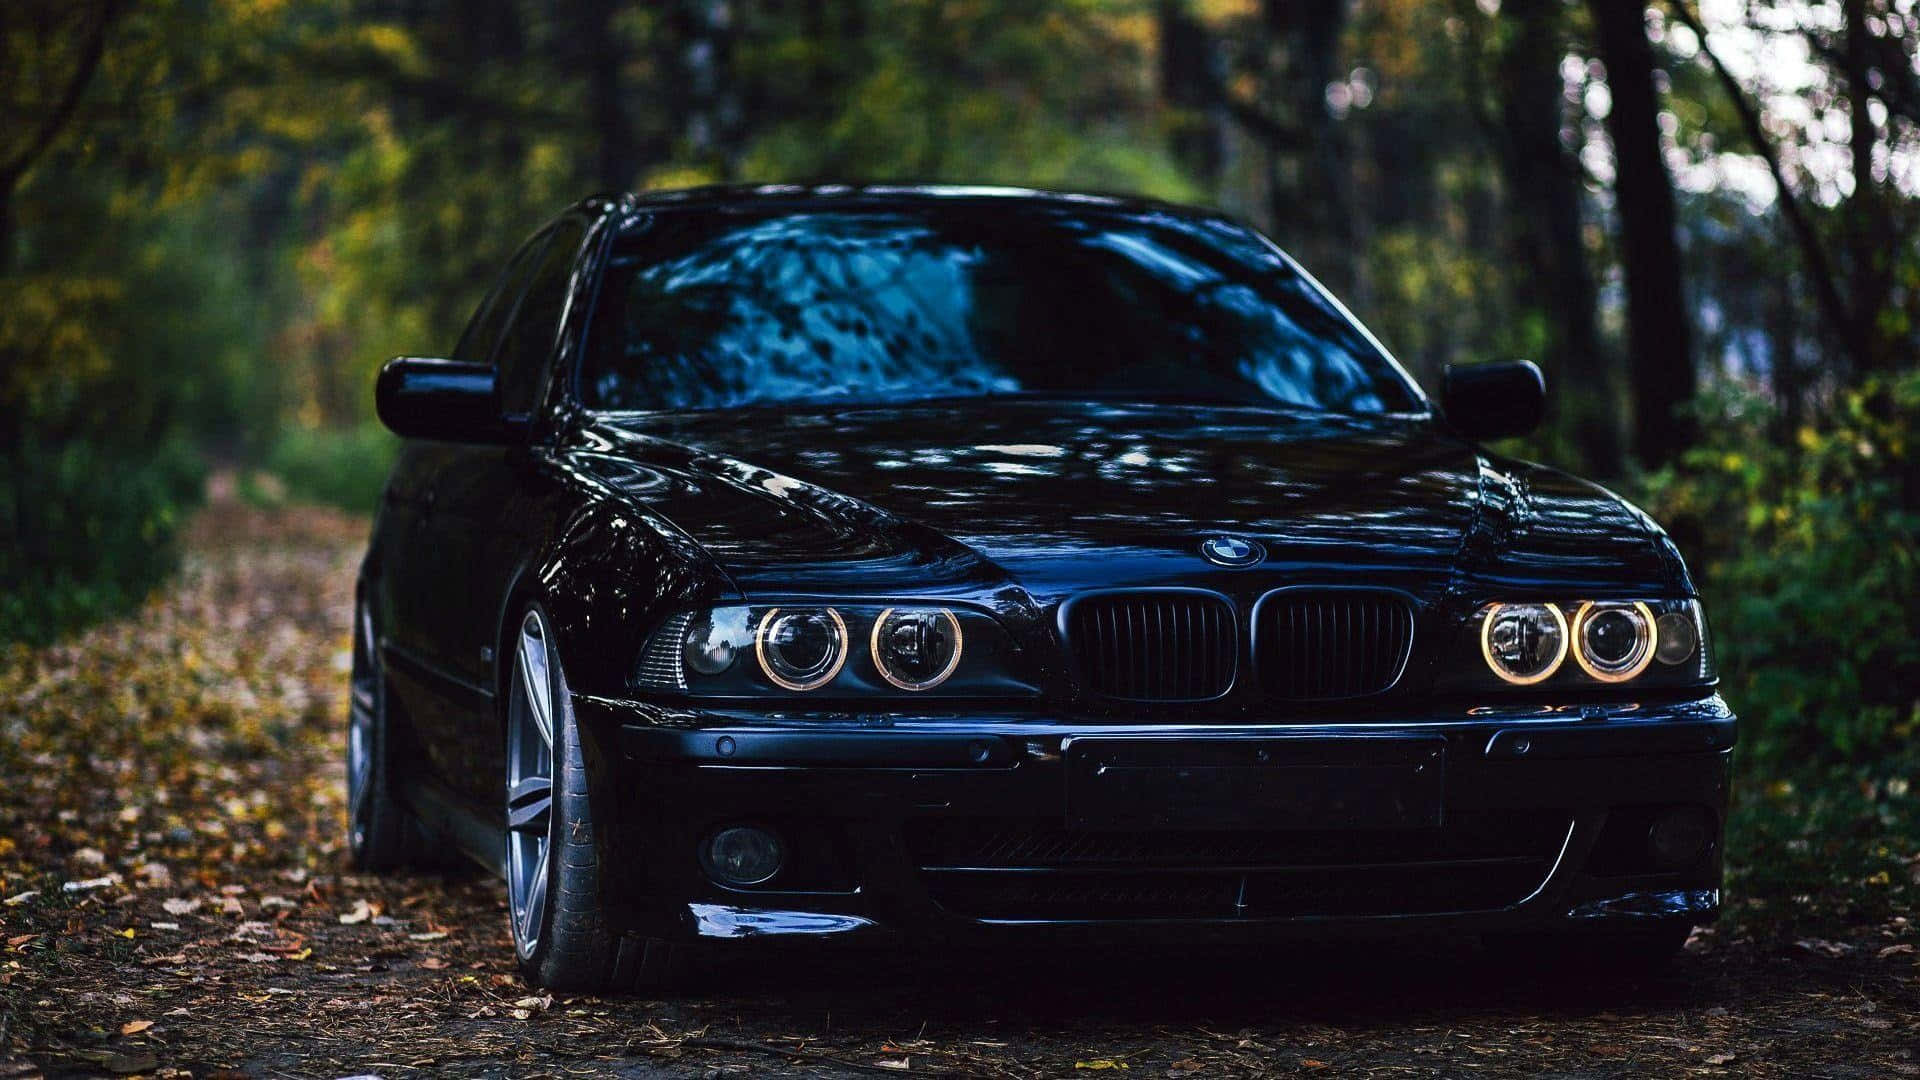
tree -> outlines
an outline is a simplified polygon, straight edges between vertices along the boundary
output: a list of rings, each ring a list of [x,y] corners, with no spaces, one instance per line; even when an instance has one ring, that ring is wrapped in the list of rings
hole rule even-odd
[[[14,253],[13,198],[23,178],[69,126],[105,52],[108,34],[122,7],[121,0],[100,0],[94,3],[70,3],[54,0],[12,0],[0,12],[0,103],[4,103],[6,122],[0,129],[8,134],[0,137],[0,276],[10,270]]]
[[[1501,159],[1512,209],[1508,217],[1521,264],[1527,270],[1513,279],[1519,305],[1544,315],[1549,369],[1564,378],[1555,395],[1587,467],[1603,475],[1617,475],[1622,463],[1611,364],[1600,342],[1596,318],[1596,293],[1582,238],[1581,171],[1563,145],[1563,82],[1559,65],[1567,52],[1563,32],[1563,0],[1507,0],[1501,10],[1503,40],[1498,60]]]
[[[1296,154],[1270,156],[1269,195],[1276,224],[1285,222],[1304,236],[1301,254],[1312,270],[1338,290],[1348,293],[1358,281],[1358,257],[1344,142],[1328,106],[1327,89],[1338,68],[1348,5],[1346,0],[1264,0],[1261,13],[1268,42],[1280,45],[1286,63],[1269,75],[1276,107],[1291,118],[1297,135]]]
[[[1647,35],[1646,6],[1639,0],[1588,0],[1612,101],[1606,124],[1614,145],[1614,188],[1619,218],[1620,244],[1627,297],[1629,371],[1633,409],[1633,450],[1644,466],[1657,467],[1673,460],[1693,439],[1692,425],[1685,412],[1696,392],[1697,380],[1692,352],[1692,331],[1681,274],[1674,191],[1662,144],[1653,51]]]
[[[1708,30],[1686,0],[1669,0],[1673,15],[1699,38],[1701,53],[1736,116],[1743,137],[1765,164],[1776,189],[1780,219],[1799,255],[1817,313],[1854,375],[1879,373],[1911,361],[1915,354],[1914,327],[1920,324],[1920,294],[1896,288],[1903,275],[1920,274],[1920,212],[1910,197],[1903,199],[1874,164],[1877,153],[1889,159],[1920,149],[1920,76],[1915,73],[1913,38],[1920,37],[1920,19],[1909,15],[1906,24],[1885,5],[1871,14],[1866,0],[1845,0],[1840,36],[1812,27],[1804,30],[1814,53],[1831,68],[1844,92],[1852,189],[1839,211],[1841,239],[1836,243],[1823,236],[1817,212],[1794,183],[1782,152],[1783,137],[1770,130],[1760,101],[1754,100],[1708,40]],[[1789,357],[1775,380],[1797,393],[1800,380]],[[1873,119],[1875,105],[1887,110],[1885,132]]]
[[[1173,151],[1179,162],[1210,190],[1219,184],[1225,156],[1224,94],[1217,50],[1211,32],[1190,10],[1186,0],[1157,0],[1154,8],[1157,27],[1160,93],[1175,112],[1171,118]]]

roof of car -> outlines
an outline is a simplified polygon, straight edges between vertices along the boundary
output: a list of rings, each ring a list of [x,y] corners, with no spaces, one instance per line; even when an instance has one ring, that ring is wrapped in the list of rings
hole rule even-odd
[[[1172,214],[1193,217],[1221,217],[1216,211],[1139,197],[1053,191],[1001,186],[906,184],[729,184],[591,197],[585,204],[642,211],[669,208],[746,208],[762,206],[844,203],[869,207],[945,203],[996,203]]]

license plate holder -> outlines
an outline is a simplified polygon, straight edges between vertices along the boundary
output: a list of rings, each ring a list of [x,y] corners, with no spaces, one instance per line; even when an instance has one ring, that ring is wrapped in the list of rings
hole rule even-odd
[[[1070,829],[1093,831],[1208,830],[1310,830],[1436,828],[1443,824],[1445,739],[1212,738],[1208,739],[1086,737],[1071,739],[1064,749],[1066,822]]]

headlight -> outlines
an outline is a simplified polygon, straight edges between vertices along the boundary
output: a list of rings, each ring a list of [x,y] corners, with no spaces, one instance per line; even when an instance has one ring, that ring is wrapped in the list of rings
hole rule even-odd
[[[1574,620],[1574,656],[1581,669],[1596,680],[1609,683],[1625,682],[1639,675],[1652,660],[1655,653],[1656,622],[1646,603],[1605,603],[1589,602],[1578,607]]]
[[[774,608],[761,617],[755,636],[756,653],[763,673],[778,686],[792,691],[811,691],[828,683],[839,673],[847,655],[847,629],[842,617],[832,608],[790,610]]]
[[[1494,604],[1483,612],[1481,628],[1481,653],[1489,668],[1504,681],[1516,685],[1532,685],[1551,677],[1560,667],[1567,656],[1569,635],[1566,617],[1555,604]]]
[[[1548,682],[1683,686],[1709,684],[1717,677],[1702,610],[1696,600],[1576,600],[1569,602],[1491,602],[1480,607],[1469,627],[1472,642],[1440,676],[1441,689],[1464,690],[1499,685],[1525,687]],[[1498,684],[1488,680],[1482,669],[1498,678]]]
[[[875,620],[870,639],[871,657],[877,670],[888,683],[902,690],[923,691],[939,685],[951,676],[961,660],[964,637],[959,621],[952,611],[944,608],[887,609]]]
[[[754,640],[745,608],[730,608],[706,613],[698,619],[689,619],[681,649],[685,668],[701,675],[719,675],[731,667],[738,653]]]
[[[1685,663],[1693,657],[1701,642],[1701,635],[1696,626],[1696,617],[1690,612],[1674,611],[1662,615],[1655,621],[1656,631],[1654,655],[1662,664],[1673,666]]]
[[[897,605],[809,601],[732,605],[678,612],[666,617],[649,637],[630,677],[630,688],[641,693],[741,699],[802,696],[818,698],[900,696],[904,693],[973,697],[1029,697],[1039,689],[1017,673],[1014,643],[993,616],[959,604]]]

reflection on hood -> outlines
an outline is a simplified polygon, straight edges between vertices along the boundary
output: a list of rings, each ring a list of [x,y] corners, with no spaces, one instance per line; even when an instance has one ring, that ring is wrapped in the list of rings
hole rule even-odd
[[[603,423],[580,462],[670,519],[744,581],[843,567],[871,578],[891,565],[907,575],[984,562],[1039,596],[1089,583],[1167,583],[1208,569],[1198,552],[1204,538],[1223,534],[1259,540],[1270,554],[1261,571],[1317,581],[1334,572],[1396,573],[1436,586],[1466,570],[1525,579],[1545,574],[1616,585],[1668,573],[1652,534],[1631,510],[1601,489],[1551,471],[1491,461],[1421,421],[1231,408],[985,400],[877,407],[795,408],[653,415]]]

